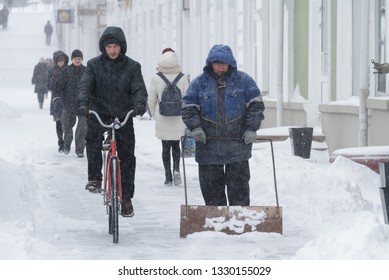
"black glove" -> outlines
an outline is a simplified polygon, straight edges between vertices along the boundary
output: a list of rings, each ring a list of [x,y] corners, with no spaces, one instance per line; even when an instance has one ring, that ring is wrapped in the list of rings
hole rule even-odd
[[[143,116],[146,111],[146,107],[143,105],[142,105],[138,104],[140,105],[135,105],[134,110],[134,114],[132,115],[136,116],[138,115]]]
[[[77,111],[78,116],[87,116],[89,112],[88,108],[85,106],[79,106],[78,109],[78,113]]]
[[[206,137],[205,133],[201,127],[197,127],[199,128],[196,128],[191,132],[193,137],[194,138],[196,142],[203,142],[201,143],[206,144]]]

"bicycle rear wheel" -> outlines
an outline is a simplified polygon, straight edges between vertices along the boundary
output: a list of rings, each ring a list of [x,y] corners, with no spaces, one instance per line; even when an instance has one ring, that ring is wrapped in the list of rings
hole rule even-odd
[[[111,163],[111,196],[110,219],[110,229],[112,230],[113,238],[113,243],[118,243],[119,237],[119,205],[118,182],[118,175],[119,177],[118,170],[118,162],[117,158],[112,158]]]

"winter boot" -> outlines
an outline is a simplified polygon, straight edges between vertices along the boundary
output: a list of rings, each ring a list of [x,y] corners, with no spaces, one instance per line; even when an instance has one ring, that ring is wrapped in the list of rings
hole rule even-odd
[[[66,146],[64,146],[63,152],[65,153],[63,154],[67,154],[65,155],[69,154],[70,150],[70,147]]]
[[[121,213],[123,217],[133,217],[134,215],[134,211],[131,199],[123,199],[122,205],[122,209]]]
[[[101,181],[95,180],[91,180],[93,181],[90,181],[86,184],[85,189],[92,193],[101,193],[101,183],[102,185]]]
[[[181,184],[181,177],[179,171],[174,171],[173,173],[173,177],[174,185],[178,186],[179,185]]]
[[[170,171],[171,170],[165,172],[165,179],[166,177],[164,184],[164,185],[168,186],[172,186],[173,179]]]
[[[63,151],[64,153],[64,141],[63,140],[61,141],[62,140],[58,141],[58,147],[59,145],[58,152],[62,153]]]

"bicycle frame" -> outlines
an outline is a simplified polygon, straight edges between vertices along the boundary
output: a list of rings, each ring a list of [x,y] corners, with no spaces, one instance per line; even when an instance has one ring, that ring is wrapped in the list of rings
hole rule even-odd
[[[120,170],[120,160],[117,154],[117,145],[116,138],[115,140],[114,137],[109,141],[111,141],[108,147],[107,146],[107,150],[103,150],[104,152],[103,156],[104,158],[104,170],[103,175],[104,181],[103,179],[104,184],[103,193],[104,199],[104,203],[107,207],[107,214],[108,212],[108,207],[109,203],[111,200],[111,172],[110,168],[112,161],[113,158],[116,158],[118,163],[118,186],[119,200],[121,204],[122,202],[122,192]]]
[[[120,160],[117,151],[117,144],[115,134],[116,130],[125,125],[133,112],[133,110],[128,112],[123,122],[119,121],[118,117],[115,117],[114,121],[110,124],[105,124],[101,119],[97,112],[90,110],[89,113],[95,115],[100,125],[105,128],[110,129],[111,137],[109,144],[103,144],[103,161],[104,165],[103,170],[104,174],[103,179],[104,184],[103,193],[103,200],[108,215],[109,227],[109,233],[113,235],[113,242],[118,244],[119,228],[119,223],[118,214],[121,210],[122,198],[122,193],[120,165]],[[108,136],[106,136],[105,142],[107,142]],[[113,181],[113,187],[111,185]]]

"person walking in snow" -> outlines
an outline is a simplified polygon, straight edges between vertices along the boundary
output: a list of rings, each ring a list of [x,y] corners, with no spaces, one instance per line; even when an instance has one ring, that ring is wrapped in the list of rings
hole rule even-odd
[[[192,81],[183,99],[182,114],[183,121],[191,131],[196,143],[196,154],[195,159],[198,164],[199,179],[201,191],[206,205],[223,206],[229,205],[246,206],[250,205],[250,193],[249,182],[250,178],[249,159],[251,155],[252,145],[256,140],[256,132],[260,127],[261,122],[264,118],[264,105],[259,88],[251,77],[245,73],[237,69],[237,64],[229,45],[214,45],[209,52],[202,74]]]
[[[181,185],[181,179],[179,166],[180,162],[180,140],[186,130],[181,115],[175,116],[165,116],[160,114],[159,109],[159,103],[162,98],[162,94],[166,86],[165,81],[157,74],[152,77],[148,95],[149,93],[148,103],[151,113],[155,120],[155,129],[156,137],[162,141],[162,157],[165,173],[165,185]],[[172,83],[181,72],[181,68],[176,53],[171,48],[167,48],[162,51],[162,54],[158,61],[157,71],[161,73]],[[177,81],[177,86],[181,91],[182,97],[187,90],[189,83],[188,78],[185,74]],[[171,159],[173,159],[173,175],[172,172],[172,168]]]
[[[44,27],[44,31],[46,38],[46,45],[48,45],[48,47],[51,43],[51,38],[53,31],[53,27],[50,22],[51,21],[47,21],[46,25]]]
[[[9,10],[7,6],[8,5],[4,5],[2,10],[0,10],[0,24],[3,25],[3,29],[7,29],[8,18],[9,14]]]
[[[75,139],[75,152],[78,158],[84,157],[85,141],[86,132],[87,128],[86,117],[85,115],[77,115],[78,109],[78,86],[86,67],[82,65],[83,59],[83,54],[80,50],[76,49],[71,53],[71,65],[65,67],[61,70],[61,74],[59,80],[61,91],[61,97],[63,108],[61,120],[64,134],[64,153],[67,154],[70,152],[73,139],[73,128],[77,121],[77,125],[74,137]]]
[[[32,84],[35,85],[34,91],[37,95],[39,107],[41,109],[43,108],[44,98],[45,96],[48,92],[47,83],[48,85],[48,68],[44,58],[42,57],[41,57],[37,65],[36,64],[33,71]]]
[[[89,109],[97,112],[105,123],[111,123],[116,116],[121,122],[130,110],[134,110],[133,116],[138,115],[142,116],[146,112],[147,92],[141,70],[141,64],[127,56],[127,43],[123,30],[119,27],[109,26],[104,31],[99,41],[99,47],[101,54],[87,62],[87,68],[81,80],[79,87],[78,107],[79,115],[88,115],[87,126],[86,146],[88,165],[88,182],[85,187],[88,191],[97,193],[101,192],[102,171],[102,146],[104,129],[98,122],[95,116],[87,114]],[[118,146],[118,154],[121,161],[122,207],[122,216],[131,218],[134,214],[132,202],[135,188],[135,168],[136,164],[135,151],[135,140],[133,120],[132,118],[115,133]]]
[[[62,153],[64,150],[64,144],[63,135],[62,122],[61,122],[63,106],[61,98],[61,87],[59,81],[61,73],[61,69],[62,69],[68,64],[69,58],[64,52],[58,50],[53,53],[53,59],[54,65],[49,69],[48,74],[48,88],[51,92],[50,115],[52,115],[54,120],[56,124],[56,131],[58,139],[58,151]]]

